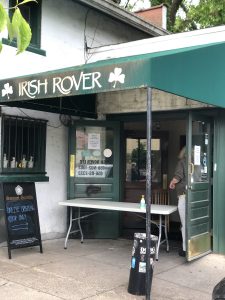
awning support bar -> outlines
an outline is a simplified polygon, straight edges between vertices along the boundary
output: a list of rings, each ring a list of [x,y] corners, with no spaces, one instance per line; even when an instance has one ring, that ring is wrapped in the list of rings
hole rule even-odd
[[[151,239],[151,146],[152,124],[152,89],[148,87],[147,90],[147,141],[146,174],[146,300],[150,300],[151,288],[151,284],[152,280],[151,276],[153,276],[153,264],[150,263],[150,259]]]

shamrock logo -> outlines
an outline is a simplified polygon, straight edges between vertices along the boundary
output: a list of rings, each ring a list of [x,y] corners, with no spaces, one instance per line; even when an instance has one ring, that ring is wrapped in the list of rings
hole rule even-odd
[[[13,94],[13,90],[12,86],[9,85],[9,83],[5,83],[7,84],[4,84],[4,89],[2,89],[2,96],[3,98],[6,94],[8,99],[9,99],[9,94]]]
[[[110,73],[109,77],[108,82],[114,82],[113,88],[117,87],[116,86],[116,84],[117,82],[124,83],[125,78],[125,74],[122,74],[122,68],[120,68],[116,67],[114,70],[114,72],[110,72]]]

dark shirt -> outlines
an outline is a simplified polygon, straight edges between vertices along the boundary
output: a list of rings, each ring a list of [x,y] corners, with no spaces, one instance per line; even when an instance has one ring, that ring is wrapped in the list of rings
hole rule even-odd
[[[175,171],[174,176],[178,181],[177,185],[176,183],[176,188],[177,194],[178,196],[184,194],[186,191],[186,165],[185,167],[186,162],[185,158],[183,158],[178,161]]]

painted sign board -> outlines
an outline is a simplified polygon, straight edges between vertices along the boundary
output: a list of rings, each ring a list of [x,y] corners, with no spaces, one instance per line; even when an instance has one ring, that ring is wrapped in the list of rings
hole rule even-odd
[[[28,76],[2,80],[0,82],[0,102],[5,102],[23,100],[29,100],[60,97],[103,92],[135,88],[141,85],[144,86],[143,81],[143,76],[139,76],[144,72],[138,72],[142,69],[143,61],[135,64],[135,71],[133,65],[134,64],[126,63],[120,64],[104,65],[92,67],[93,64],[71,68],[36,74]]]
[[[34,246],[40,246],[40,251],[42,254],[42,244],[41,239],[39,222],[38,211],[35,188],[35,184],[26,182],[24,183],[2,183],[2,191],[5,210],[5,221],[7,234],[8,252],[9,257],[11,260],[11,250],[14,249],[27,247]]]

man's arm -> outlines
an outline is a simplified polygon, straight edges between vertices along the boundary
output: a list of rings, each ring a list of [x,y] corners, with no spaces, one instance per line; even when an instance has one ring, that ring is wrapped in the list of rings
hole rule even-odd
[[[179,161],[178,161],[174,174],[174,176],[169,185],[170,190],[171,189],[175,189],[176,184],[183,178],[184,178],[184,168],[181,160]]]
[[[171,181],[169,185],[170,190],[171,189],[175,189],[176,184],[180,181],[174,177]]]

